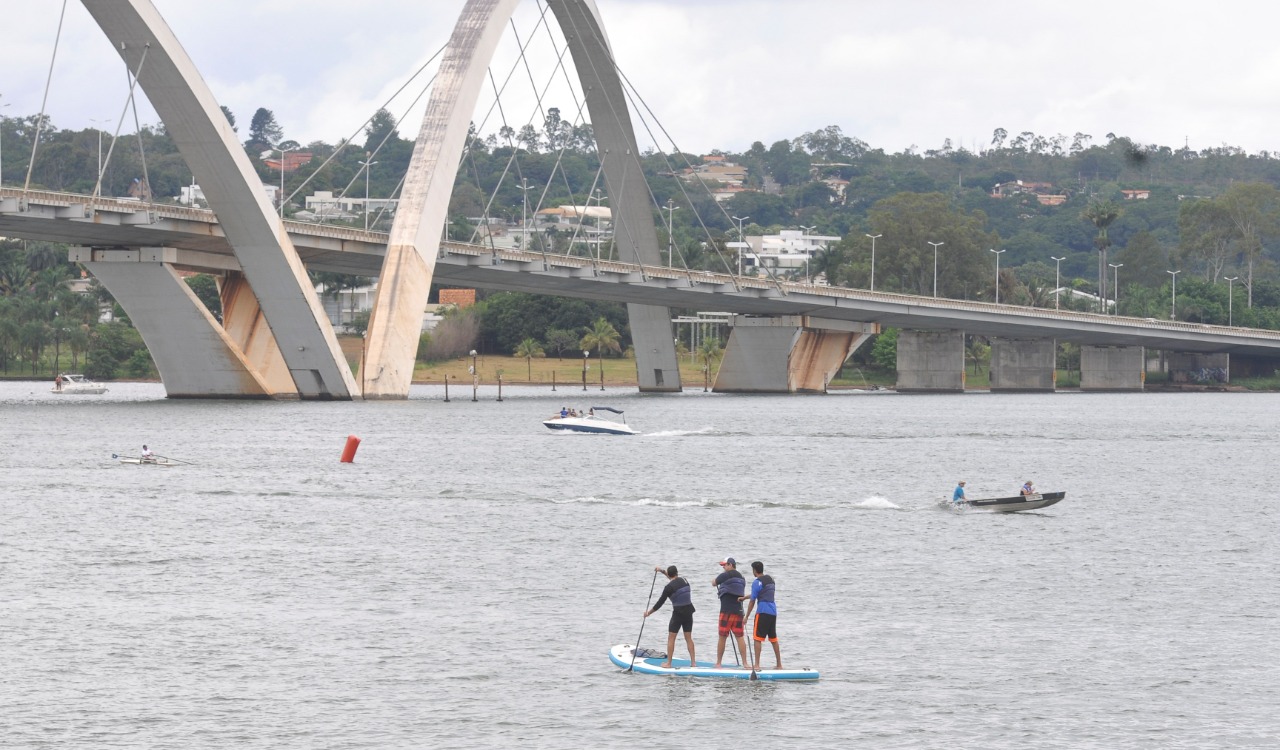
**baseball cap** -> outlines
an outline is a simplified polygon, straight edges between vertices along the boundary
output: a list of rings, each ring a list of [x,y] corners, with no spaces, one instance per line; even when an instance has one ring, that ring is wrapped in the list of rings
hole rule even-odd
[[[734,558],[730,556],[726,556],[725,558],[721,560],[719,564],[722,566],[727,565],[735,565],[736,567],[736,562]]]

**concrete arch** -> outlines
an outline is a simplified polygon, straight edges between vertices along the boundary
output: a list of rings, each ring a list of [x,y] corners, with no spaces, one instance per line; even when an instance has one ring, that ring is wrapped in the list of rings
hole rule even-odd
[[[245,330],[233,330],[232,318],[224,316],[226,331],[202,331],[202,339],[228,344],[215,369],[202,368],[206,356],[184,357],[195,344],[190,336],[154,335],[145,339],[157,363],[168,363],[161,373],[166,383],[183,383],[182,391],[170,396],[201,397],[242,396],[240,383],[252,383],[272,396],[311,399],[348,399],[358,396],[358,387],[295,247],[264,193],[251,164],[199,72],[150,0],[81,0],[138,80],[199,183],[233,250],[253,295],[239,294],[246,311],[236,319],[247,321]],[[139,330],[166,331],[165,316],[195,320],[183,294],[151,294],[147,284],[121,284],[122,274],[114,273],[115,284],[108,286],[128,310],[147,310],[159,319]],[[243,341],[271,339],[269,346],[245,347]],[[193,363],[183,372],[172,371],[187,359]],[[232,377],[215,375],[218,371],[238,373]]]
[[[520,0],[469,0],[463,9],[445,53],[420,130],[392,229],[367,336],[360,376],[365,398],[402,399],[408,396],[421,321],[447,216],[447,211],[470,125],[493,53]],[[661,264],[661,253],[628,109],[598,9],[593,0],[547,0],[567,40],[583,90],[604,165],[604,178],[617,225],[625,230],[618,236],[623,260],[654,265]],[[668,308],[630,303],[628,309],[635,346],[640,387],[644,391],[679,391],[680,380]]]

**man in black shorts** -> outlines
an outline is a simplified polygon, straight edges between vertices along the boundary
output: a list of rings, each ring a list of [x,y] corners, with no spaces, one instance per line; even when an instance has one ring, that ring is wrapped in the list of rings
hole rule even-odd
[[[743,610],[739,599],[745,593],[746,585],[744,577],[736,569],[736,560],[731,557],[726,557],[719,563],[724,571],[711,582],[716,587],[721,604],[718,627],[719,636],[715,668],[721,668],[726,641],[731,634],[736,638],[742,660],[747,658],[746,644],[743,638]]]
[[[673,606],[673,612],[669,622],[667,661],[659,666],[672,667],[676,635],[683,628],[691,666],[697,666],[694,644],[691,633],[695,609],[691,601],[691,587],[687,580],[679,576],[676,565],[670,565],[665,570],[660,566],[655,567],[655,572],[664,572],[669,580],[656,604],[644,613],[645,619],[657,611],[669,597]]]
[[[753,561],[751,565],[754,577],[750,594],[747,608],[746,615],[749,620],[752,609],[758,600],[759,605],[753,630],[755,668],[759,669],[762,645],[766,639],[771,642],[775,655],[776,664],[775,669],[783,669],[781,660],[776,627],[777,613],[775,597],[775,583],[771,576],[764,574],[764,567],[762,561]]]

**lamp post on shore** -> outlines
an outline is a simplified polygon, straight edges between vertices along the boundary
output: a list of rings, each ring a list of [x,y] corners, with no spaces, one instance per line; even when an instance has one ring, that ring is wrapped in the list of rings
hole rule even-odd
[[[473,383],[473,402],[478,401],[478,372],[476,364],[477,351],[473,349],[469,352],[472,362],[470,367]]]
[[[1066,256],[1060,257],[1052,256],[1050,258],[1056,262],[1055,281],[1055,287],[1054,291],[1055,299],[1055,310],[1059,309],[1060,293],[1060,265],[1063,260],[1065,260]]]
[[[870,279],[869,290],[874,292],[874,276],[875,254],[875,243],[876,239],[884,235],[881,234],[871,235],[872,234],[865,234],[865,236],[871,239],[871,252]]]
[[[937,278],[938,256],[938,247],[945,244],[945,242],[937,242],[927,241],[927,244],[933,245],[934,257],[933,286],[933,297],[936,298],[938,296],[937,291]]]
[[[1229,282],[1229,326],[1233,326],[1233,283],[1240,277],[1222,277]]]
[[[1118,315],[1118,268],[1123,267],[1124,263],[1116,264],[1109,264],[1107,265],[1113,268],[1113,296],[1114,300],[1113,309],[1113,314]]]
[[[583,390],[587,391],[587,376],[588,366],[589,350],[583,350],[583,365],[582,376]]]
[[[1182,268],[1176,271],[1165,271],[1172,276],[1171,291],[1171,320],[1176,320],[1176,275],[1181,272]]]
[[[989,249],[990,252],[994,253],[996,258],[995,271],[995,303],[999,305],[999,281],[1000,277],[999,272],[999,256],[1007,250],[1003,249],[998,250],[994,249]]]
[[[748,216],[744,217],[739,217],[733,216],[732,219],[738,222],[738,252],[737,275],[742,276],[742,243],[744,242],[743,231],[743,222],[751,217]]]

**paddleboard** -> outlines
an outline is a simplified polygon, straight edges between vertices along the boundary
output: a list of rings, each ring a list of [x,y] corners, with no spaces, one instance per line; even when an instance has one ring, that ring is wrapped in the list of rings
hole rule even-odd
[[[695,666],[690,666],[689,659],[673,659],[671,668],[659,666],[667,660],[660,657],[634,658],[633,671],[638,673],[670,676],[750,680],[752,672],[747,668],[731,667],[714,668],[712,662],[699,661]],[[794,669],[761,669],[755,673],[758,680],[777,681],[813,681],[819,679],[819,671],[810,668]],[[634,650],[634,646],[629,644],[614,645],[610,650],[610,659],[615,665],[624,670],[632,667]]]

